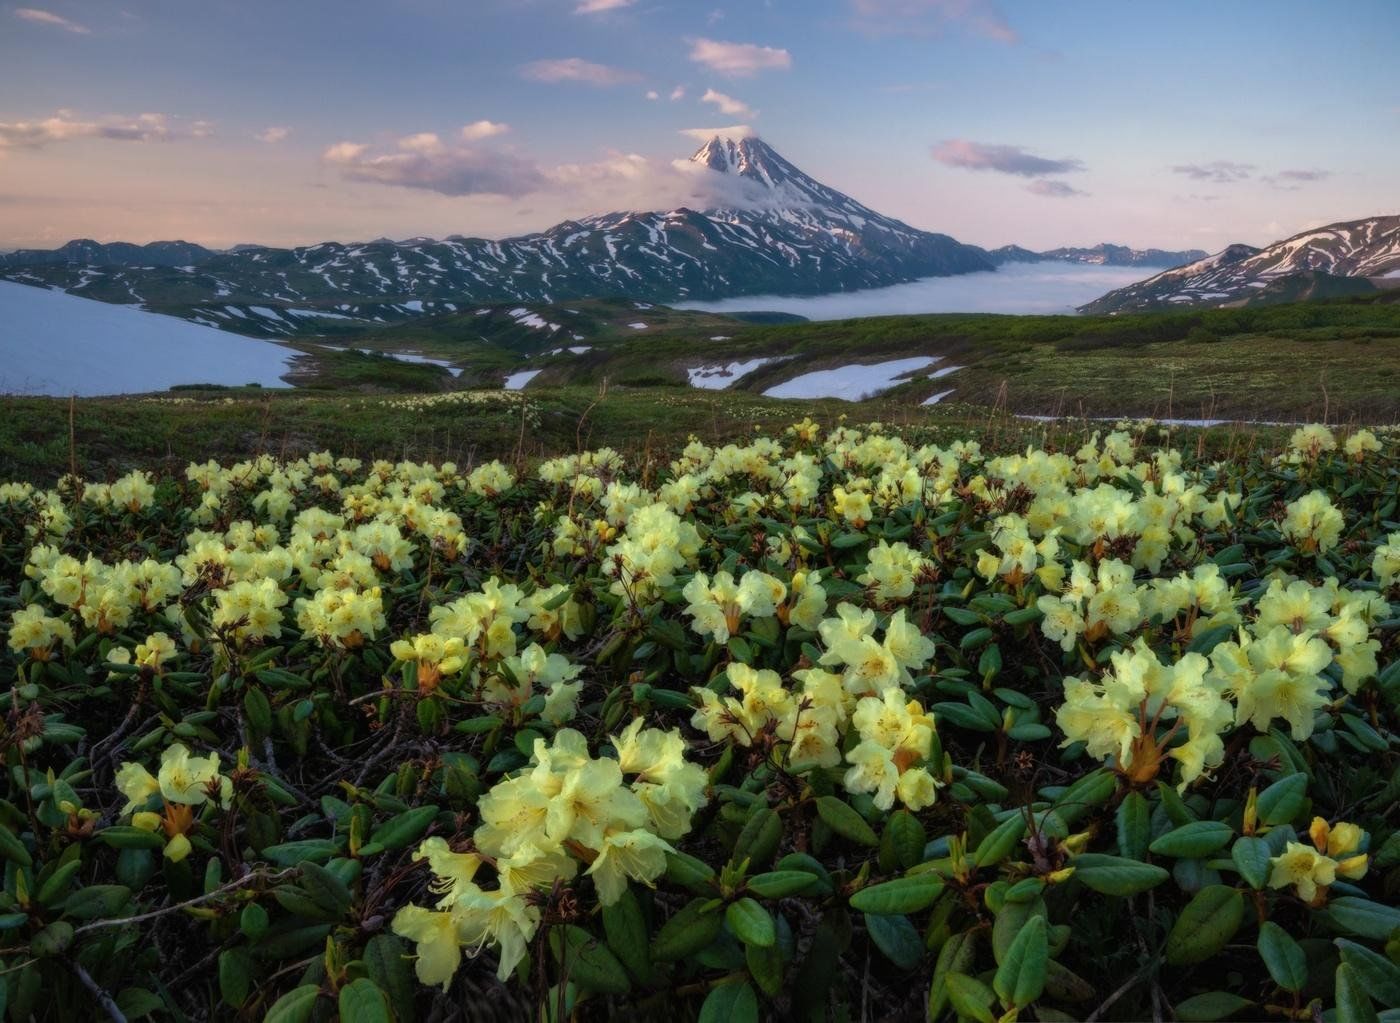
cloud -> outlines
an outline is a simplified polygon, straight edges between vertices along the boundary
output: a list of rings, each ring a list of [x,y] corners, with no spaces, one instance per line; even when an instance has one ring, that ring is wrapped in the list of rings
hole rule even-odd
[[[638,77],[634,72],[590,62],[576,57],[558,59],[533,61],[522,66],[520,70],[523,77],[535,81],[550,83],[567,82],[577,82],[597,86],[611,86],[636,81]]]
[[[513,153],[445,144],[436,133],[424,132],[402,137],[397,144],[399,151],[375,154],[365,143],[339,142],[322,152],[323,161],[337,168],[344,178],[354,181],[369,182],[430,191],[449,196],[494,195],[517,198],[538,190],[546,183],[545,175],[536,164]]]
[[[705,128],[690,128],[680,130],[680,134],[703,142],[707,142],[714,137],[718,136],[737,140],[750,137],[757,137],[751,126],[744,124],[738,124],[725,127]]]
[[[1330,171],[1318,169],[1287,169],[1271,175],[1264,176],[1261,180],[1278,190],[1297,191],[1307,184],[1325,180],[1333,175]]]
[[[90,29],[85,26],[53,13],[45,10],[32,8],[15,8],[12,13],[20,19],[35,23],[56,27],[75,34],[90,34]]]
[[[678,85],[672,89],[669,95],[669,99],[674,102],[683,99],[686,94],[685,86],[681,85]]]
[[[863,30],[874,34],[897,33],[940,33],[950,26],[962,27],[975,34],[1010,45],[1019,41],[1019,36],[1006,20],[992,0],[850,0],[856,25]]]
[[[260,132],[256,133],[255,138],[260,141],[267,144],[274,144],[282,142],[289,137],[291,130],[289,127],[281,126],[269,126]]]
[[[1063,198],[1088,195],[1088,193],[1075,188],[1063,182],[1045,179],[1037,179],[1030,182],[1026,187],[1026,191],[1039,196],[1048,197]]]
[[[194,121],[186,125],[174,122],[166,115],[158,113],[144,113],[136,116],[110,115],[93,120],[80,119],[72,110],[59,110],[51,117],[33,121],[0,122],[0,148],[39,148],[52,144],[81,139],[94,138],[120,141],[151,142],[206,137],[213,133],[213,124],[207,121]]]
[[[575,13],[580,14],[596,13],[619,9],[631,6],[636,0],[582,0],[575,8]]]
[[[645,98],[650,101],[654,101],[659,100],[659,93],[655,89],[651,90],[647,90],[645,94]]]
[[[697,37],[692,43],[690,59],[717,73],[732,77],[745,77],[764,70],[788,70],[792,65],[791,55],[787,50],[754,44],[726,42]]]
[[[1207,163],[1185,164],[1171,166],[1172,172],[1184,175],[1194,180],[1223,184],[1231,183],[1251,178],[1255,165],[1222,160],[1218,160]]]
[[[755,112],[744,102],[710,88],[701,97],[700,102],[714,104],[724,114],[748,118],[756,116]]]
[[[463,126],[459,134],[463,141],[477,141],[507,133],[511,130],[509,124],[482,119]]]
[[[1083,162],[1073,158],[1057,159],[1044,158],[1027,152],[1020,146],[979,143],[961,139],[942,141],[931,149],[933,159],[945,165],[973,170],[987,170],[1028,177],[1074,172],[1084,170]]]
[[[436,133],[428,132],[423,132],[404,137],[398,140],[398,148],[412,152],[435,152],[442,148],[441,138]]]

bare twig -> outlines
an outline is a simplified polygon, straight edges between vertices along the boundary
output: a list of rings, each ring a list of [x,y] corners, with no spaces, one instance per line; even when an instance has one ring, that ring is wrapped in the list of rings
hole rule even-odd
[[[296,868],[289,868],[272,874],[254,871],[211,892],[137,916],[99,920],[75,929],[73,933],[75,937],[84,933],[115,926],[127,926],[157,918],[197,905],[214,900],[259,880],[270,881],[277,881],[297,873]]]
[[[88,990],[114,1023],[127,1023],[127,1018],[116,1003],[112,996],[104,989],[100,987],[82,965],[70,958],[64,958],[66,964]]]

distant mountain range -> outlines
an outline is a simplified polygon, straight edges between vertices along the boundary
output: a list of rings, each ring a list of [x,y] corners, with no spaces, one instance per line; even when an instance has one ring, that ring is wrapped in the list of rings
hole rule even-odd
[[[1400,279],[1400,215],[1388,215],[1341,223],[1303,232],[1261,249],[1240,243],[1109,293],[1080,309],[1087,313],[1131,312],[1205,306],[1248,305],[1373,293],[1382,281]]]
[[[997,266],[1013,262],[1063,261],[1089,265],[1171,267],[1201,259],[1208,253],[1196,249],[1175,251],[1152,248],[1139,249],[1108,243],[1102,243],[1088,248],[1066,247],[1037,252],[1013,244],[987,251],[986,256]]]
[[[554,302],[594,296],[620,296],[654,302],[713,299],[763,293],[813,294],[890,285],[923,277],[992,270],[995,266],[980,249],[882,215],[805,175],[761,140],[714,137],[691,160],[718,173],[706,181],[720,198],[704,211],[684,207],[662,212],[619,212],[562,223],[541,233],[498,241],[459,237],[345,244],[331,242],[289,249],[247,246],[220,253],[179,242],[138,246],[77,241],[53,251],[24,250],[0,258],[0,274],[101,299],[157,306],[283,302],[299,303],[404,302],[444,299],[467,302]]]
[[[553,303],[608,296],[658,303],[770,294],[819,294],[892,285],[926,277],[990,271],[1007,262],[1057,260],[1106,265],[1171,265],[1202,255],[1108,245],[1036,252],[1013,245],[990,251],[886,217],[810,177],[758,139],[714,136],[691,157],[693,163],[716,173],[703,179],[710,200],[703,211],[684,207],[662,212],[618,212],[562,223],[540,233],[497,241],[459,236],[345,244],[332,242],[292,249],[243,244],[222,252],[178,240],[140,245],[76,240],[54,250],[27,249],[0,255],[0,277],[115,303],[132,304],[259,336],[314,332],[334,319],[387,323],[497,303]]]

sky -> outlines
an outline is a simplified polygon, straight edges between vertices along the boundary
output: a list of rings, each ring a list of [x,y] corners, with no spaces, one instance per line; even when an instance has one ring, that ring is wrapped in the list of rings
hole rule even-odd
[[[813,177],[909,224],[984,246],[1130,245],[1214,250],[1235,241],[1262,244],[1326,223],[1400,211],[1400,4],[1392,0],[1222,0],[1143,3],[1019,0],[299,0],[0,0],[0,249],[55,246],[75,237],[142,242],[176,237],[216,247],[452,235],[507,237],[608,210],[669,208],[695,198],[694,177],[677,169],[708,133],[756,134]]]

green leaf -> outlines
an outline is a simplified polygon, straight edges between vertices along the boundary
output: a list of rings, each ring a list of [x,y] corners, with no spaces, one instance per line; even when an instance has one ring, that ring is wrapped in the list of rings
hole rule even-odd
[[[816,806],[819,817],[833,832],[857,844],[873,847],[878,844],[878,839],[869,825],[853,808],[836,796],[821,796],[816,799]]]
[[[931,872],[907,877],[903,877],[861,889],[850,897],[851,907],[862,912],[880,915],[900,915],[919,911],[933,904],[944,889],[945,883],[939,875]]]
[[[74,934],[74,926],[62,920],[51,922],[30,939],[30,953],[39,958],[48,958],[60,955],[68,949],[72,942]]]
[[[993,989],[1007,1007],[1024,1007],[1035,1001],[1044,989],[1048,956],[1048,947],[1045,918],[1035,914],[1023,925],[1009,947],[993,979]]]
[[[63,905],[63,912],[67,916],[82,920],[117,917],[126,906],[131,896],[131,890],[124,885],[104,884],[87,886],[79,889],[70,895]]]
[[[745,960],[750,976],[766,994],[775,997],[781,993],[783,986],[783,956],[779,943],[765,948],[753,945],[744,945]]]
[[[1280,987],[1296,993],[1301,991],[1307,980],[1307,960],[1302,948],[1278,924],[1267,920],[1260,927],[1257,945],[1260,954],[1271,976]]]
[[[372,979],[361,977],[342,987],[339,992],[338,1005],[341,1023],[392,1023],[392,1014],[387,996]]]
[[[406,847],[421,837],[439,811],[437,805],[428,805],[415,808],[400,814],[383,823],[371,834],[369,842],[360,851],[361,856],[373,855],[369,848],[375,847],[374,851],[393,850]]]
[[[1093,890],[1107,895],[1128,896],[1152,888],[1166,880],[1170,875],[1163,867],[1105,854],[1084,853],[1071,861],[1075,869],[1074,877]]]
[[[584,989],[610,994],[624,994],[630,989],[630,981],[622,965],[604,943],[582,928],[571,924],[549,930],[549,943],[556,960],[569,981]]]
[[[963,931],[952,935],[943,943],[936,962],[929,993],[927,1019],[939,1020],[948,1004],[948,977],[954,973],[959,973],[971,967],[974,959],[976,946],[975,935],[972,931]]]
[[[1335,977],[1336,1003],[1336,1023],[1379,1023],[1378,1016],[1354,969],[1346,963],[1340,963],[1337,968]]]
[[[886,915],[866,913],[864,919],[867,931],[876,947],[894,964],[905,970],[913,970],[923,957],[924,946],[917,931],[907,917],[900,915]]]
[[[166,1008],[165,1000],[150,991],[139,987],[129,987],[120,990],[114,998],[117,1006],[128,1020],[150,1017]]]
[[[1188,648],[1188,652],[1199,653],[1205,655],[1221,643],[1233,638],[1235,631],[1235,627],[1231,625],[1222,625],[1204,631],[1196,635]]]
[[[726,910],[725,917],[730,929],[739,940],[745,944],[766,947],[772,946],[776,940],[776,929],[771,915],[767,910],[752,898],[744,897],[730,904]]]
[[[690,956],[711,944],[720,933],[724,917],[719,912],[705,911],[710,899],[696,898],[683,907],[660,928],[652,942],[651,949],[653,959],[660,961],[676,961]]]
[[[1147,854],[1151,828],[1151,812],[1147,799],[1139,792],[1135,791],[1128,794],[1120,804],[1116,814],[1118,850],[1121,855],[1127,859],[1140,860]]]
[[[975,1020],[979,1023],[996,1023],[996,1018],[992,1010],[996,997],[995,993],[981,981],[961,973],[949,973],[946,983],[947,990],[953,1009],[961,1016]]]
[[[1231,848],[1231,857],[1242,878],[1256,891],[1264,887],[1270,872],[1271,851],[1267,839],[1251,836],[1240,836]]]
[[[667,852],[666,857],[666,879],[686,887],[695,887],[703,885],[715,877],[715,870],[700,860],[687,854],[678,852]]]
[[[650,957],[648,947],[648,931],[641,907],[631,887],[624,889],[620,898],[612,904],[603,907],[601,913],[605,934],[609,947],[634,977],[645,980],[651,973]]]
[[[409,959],[412,950],[401,938],[391,934],[377,934],[368,941],[362,958],[368,975],[388,997],[396,1017],[401,1021],[412,1020],[414,1000],[418,986]]]
[[[698,1023],[758,1023],[758,997],[752,986],[745,981],[728,980],[713,987],[701,1007]]]
[[[1165,949],[1167,962],[1172,965],[1187,965],[1204,961],[1222,950],[1237,931],[1243,919],[1244,901],[1242,893],[1236,889],[1221,885],[1211,885],[1202,889],[1185,907],[1168,934]]]
[[[1176,828],[1160,836],[1149,845],[1150,853],[1178,858],[1199,858],[1204,857],[1224,847],[1231,839],[1233,832],[1229,825],[1218,821],[1206,820],[1192,822]]]
[[[777,870],[749,877],[746,888],[762,898],[777,899],[799,894],[817,886],[819,878],[814,874],[798,870]]]
[[[1344,896],[1329,901],[1326,912],[1337,925],[1348,932],[1376,940],[1385,941],[1400,925],[1400,907],[1378,903],[1362,898],[1351,896]]]
[[[32,856],[19,837],[9,825],[0,824],[0,857],[14,862],[26,867],[32,866]],[[110,829],[105,829],[97,834],[99,838],[103,838]]]
[[[1339,938],[1334,941],[1340,952],[1341,961],[1350,967],[1363,987],[1374,1000],[1384,1006],[1400,1006],[1400,966],[1377,952],[1344,938]]]
[[[317,863],[323,863],[341,852],[341,843],[328,839],[310,839],[284,843],[267,847],[262,850],[262,857],[279,866],[292,867],[304,860]]]
[[[319,992],[319,986],[312,984],[307,984],[294,989],[281,997],[271,1007],[264,1018],[264,1023],[309,1023]]]
[[[315,903],[334,917],[342,916],[350,907],[353,900],[353,896],[347,884],[339,877],[326,868],[311,861],[304,861],[298,864],[301,876],[301,886]]]
[[[772,860],[782,836],[783,825],[780,815],[770,807],[764,806],[758,810],[749,818],[735,843],[733,858],[736,863],[748,859],[751,867],[764,867]]]
[[[1025,817],[1019,812],[1013,814],[985,836],[978,846],[973,858],[978,869],[998,864],[1009,855],[1024,834],[1027,822]]]
[[[1199,994],[1186,999],[1175,1007],[1176,1018],[1183,1023],[1212,1023],[1226,1019],[1255,1004],[1249,1000],[1231,992],[1213,991]]]
[[[119,849],[163,849],[166,843],[165,836],[161,833],[147,831],[131,826],[115,826],[106,828],[96,833],[95,837],[111,847]]]
[[[924,827],[913,814],[906,810],[900,810],[892,814],[886,825],[881,839],[888,844],[898,866],[906,870],[921,862],[926,840]]]
[[[1308,778],[1303,774],[1291,774],[1270,785],[1258,794],[1256,806],[1259,818],[1263,824],[1274,826],[1290,823],[1305,809]]]

